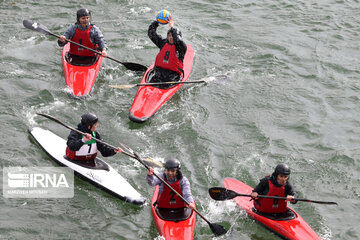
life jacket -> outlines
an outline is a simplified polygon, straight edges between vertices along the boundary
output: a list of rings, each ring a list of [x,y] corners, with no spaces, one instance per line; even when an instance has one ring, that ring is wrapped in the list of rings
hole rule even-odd
[[[287,211],[287,202],[284,200],[279,199],[259,198],[258,200],[254,201],[254,206],[259,212],[268,213],[282,213]],[[269,187],[269,191],[267,195],[265,196],[274,196],[285,197],[285,186],[278,187],[274,185],[271,181],[272,180],[268,180]]]
[[[97,145],[95,140],[93,139],[91,139],[91,140],[84,143],[79,150],[75,151],[71,151],[68,146],[66,149],[66,156],[73,160],[92,160],[96,158],[97,154]],[[97,137],[96,136],[95,132],[92,132],[93,137]]]
[[[183,73],[183,63],[182,61],[178,59],[176,52],[176,48],[174,44],[170,45],[169,43],[166,43],[160,51],[156,57],[155,64],[155,66],[165,69],[173,71],[180,75]]]
[[[186,205],[184,201],[174,192],[168,187],[164,185],[164,188],[161,194],[158,195],[157,203],[159,208],[182,208],[186,207]],[[182,195],[182,191],[180,185],[180,180],[178,180],[174,183],[169,183],[166,178],[165,173],[164,176],[164,181],[170,185],[173,189]]]
[[[90,27],[88,29],[84,30],[82,30],[78,27],[76,28],[75,33],[72,39],[71,40],[87,47],[93,49],[95,49],[96,45],[91,42],[90,37],[90,32],[93,26],[91,24]],[[94,56],[97,55],[93,52],[84,48],[78,46],[70,43],[70,48],[69,53],[74,55],[83,56]]]

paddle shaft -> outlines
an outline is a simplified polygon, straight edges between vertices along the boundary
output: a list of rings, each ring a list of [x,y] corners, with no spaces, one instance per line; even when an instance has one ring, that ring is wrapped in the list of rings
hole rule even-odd
[[[215,190],[215,191],[220,193],[221,192],[225,194],[224,197],[226,197],[221,199],[221,200],[231,199],[232,199],[239,196],[248,197],[253,197],[249,194],[244,194],[238,193],[229,189],[224,188],[220,187],[215,187],[217,188],[212,188],[208,190]],[[324,204],[328,204],[337,205],[337,203],[335,202],[322,201],[312,200],[300,198],[294,198],[291,200],[298,201],[309,202],[313,203]],[[256,196],[259,198],[277,199],[286,200],[287,200],[287,197],[272,196],[260,195]],[[216,200],[220,200],[220,199],[215,199]]]
[[[182,84],[199,83],[203,83],[207,81],[204,80],[201,80],[197,81],[188,81],[180,82],[182,81],[174,82],[166,82],[150,83],[143,83],[137,84],[134,86],[145,86],[160,85],[177,84]]]
[[[180,193],[179,193],[174,189],[163,179],[154,172],[153,173],[154,177],[155,176],[170,189],[176,194],[188,205],[189,205],[189,202],[185,199],[184,199]],[[149,167],[143,162],[139,156],[135,153],[136,158],[148,171],[149,169]],[[198,211],[197,209],[193,209],[198,215],[210,225],[212,224],[199,212]]]
[[[29,29],[32,30],[47,34],[55,37],[60,38],[60,36],[51,32],[44,26],[40,24],[35,23],[31,24],[32,22],[33,21],[25,20],[24,19],[23,24],[24,26]],[[127,68],[131,70],[138,71],[146,71],[147,69],[147,67],[136,63],[126,62],[122,62],[118,60],[108,56],[105,58],[108,58],[114,61],[123,65]],[[102,55],[102,53],[90,48],[78,43],[68,39],[65,39],[65,41],[69,42],[78,46],[84,48],[97,54]],[[33,24],[36,24],[36,27],[33,26]]]

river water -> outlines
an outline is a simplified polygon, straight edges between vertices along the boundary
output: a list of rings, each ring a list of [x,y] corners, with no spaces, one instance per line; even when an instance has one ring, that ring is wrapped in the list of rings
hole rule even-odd
[[[301,198],[339,202],[338,206],[299,202],[293,207],[323,239],[359,239],[360,151],[360,85],[359,0],[243,1],[198,0],[194,1],[97,0],[69,1],[1,0],[0,5],[0,30],[2,38],[0,45],[0,120],[2,128],[1,155],[1,168],[12,166],[31,167],[47,167],[56,166],[30,137],[26,129],[32,126],[40,126],[66,138],[69,131],[60,125],[37,116],[36,112],[48,113],[75,127],[84,112],[95,112],[100,118],[99,131],[106,142],[115,145],[119,142],[125,143],[140,154],[161,161],[171,157],[181,159],[183,174],[189,178],[199,211],[212,222],[218,222],[230,229],[226,235],[215,238],[207,223],[198,217],[194,239],[279,239],[252,220],[231,201],[215,202],[207,193],[209,187],[221,186],[224,177],[234,177],[254,187],[263,176],[270,174],[278,162],[285,162],[292,168],[291,181]],[[196,52],[190,80],[199,80],[219,75],[226,75],[227,79],[219,79],[207,84],[184,85],[154,117],[144,124],[131,123],[127,117],[137,88],[121,90],[108,88],[109,84],[134,84],[140,82],[141,76],[128,71],[118,63],[105,59],[90,97],[84,100],[76,100],[68,97],[61,64],[61,48],[57,47],[56,39],[24,28],[21,23],[26,18],[42,23],[56,34],[62,34],[70,23],[74,23],[76,9],[85,6],[93,12],[92,21],[103,31],[109,47],[109,56],[120,60],[149,65],[153,63],[158,50],[147,37],[147,29],[158,10],[166,9],[172,12],[175,25],[181,29],[185,42],[192,45]],[[149,203],[153,190],[145,181],[146,169],[124,155],[116,155],[105,160],[130,182],[148,200],[144,206],[133,206],[115,198],[79,179],[75,178],[75,196],[70,199],[14,199],[2,197],[0,201],[0,239],[158,239],[158,232],[152,220]],[[158,31],[164,36],[168,26],[161,26]]]

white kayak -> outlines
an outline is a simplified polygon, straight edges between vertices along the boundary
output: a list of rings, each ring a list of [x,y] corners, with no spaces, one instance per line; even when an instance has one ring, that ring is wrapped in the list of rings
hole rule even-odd
[[[81,165],[65,157],[66,144],[66,140],[48,130],[37,127],[29,128],[29,132],[35,140],[52,159],[61,165],[67,166],[73,170],[76,175],[116,197],[127,202],[138,205],[144,204],[145,200],[120,174],[104,161],[96,157],[95,166],[91,166]]]

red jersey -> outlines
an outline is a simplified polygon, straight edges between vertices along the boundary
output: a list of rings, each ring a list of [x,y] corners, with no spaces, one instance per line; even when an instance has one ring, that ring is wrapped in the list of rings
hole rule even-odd
[[[186,205],[184,201],[174,192],[168,187],[164,186],[163,192],[159,195],[157,200],[159,209],[160,208],[182,208],[186,207]],[[180,180],[178,180],[174,183],[169,183],[166,179],[166,177],[164,177],[164,181],[170,185],[173,189],[182,195],[182,193],[180,185]]]
[[[76,28],[74,36],[72,39],[72,41],[76,42],[89,48],[94,49],[95,49],[96,45],[93,44],[90,39],[90,30],[92,29],[92,25],[90,25],[90,27],[84,31],[79,29],[79,27]],[[74,55],[83,56],[94,56],[97,55],[93,52],[84,48],[78,46],[70,43],[70,49],[69,53]]]
[[[166,43],[160,51],[157,56],[155,62],[155,66],[165,69],[170,70],[175,72],[179,75],[181,75],[183,71],[183,62],[177,58],[176,49],[176,48],[174,44],[170,45],[169,43]]]
[[[254,206],[259,212],[270,213],[282,213],[287,211],[287,203],[285,200],[277,199],[260,198],[256,201],[254,201]],[[285,197],[285,186],[278,187],[276,186],[270,180],[268,181],[269,187],[269,191],[267,195],[265,196],[276,196]],[[258,202],[259,204],[255,203]]]

